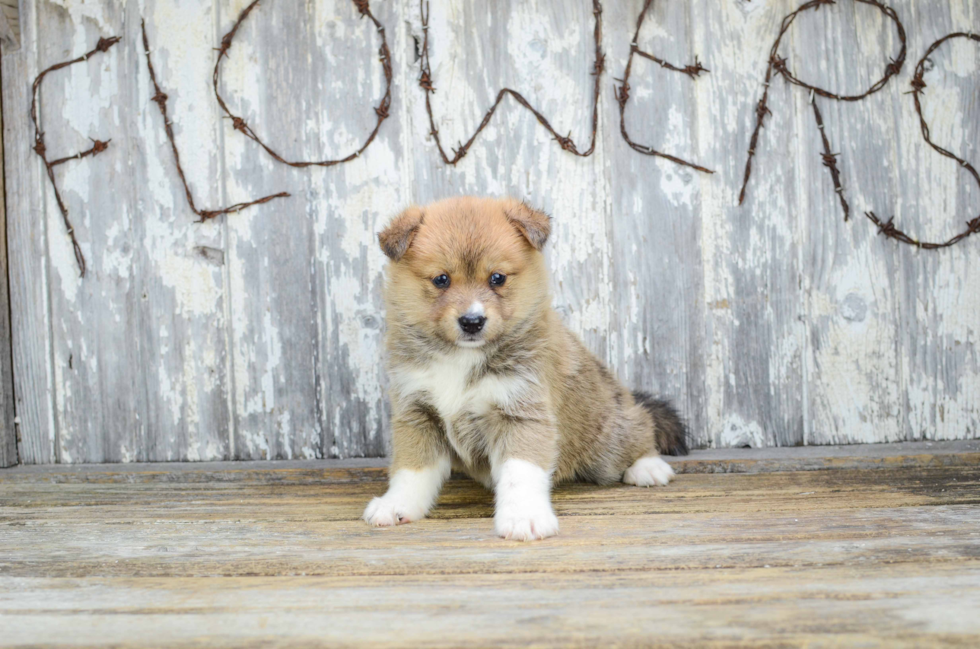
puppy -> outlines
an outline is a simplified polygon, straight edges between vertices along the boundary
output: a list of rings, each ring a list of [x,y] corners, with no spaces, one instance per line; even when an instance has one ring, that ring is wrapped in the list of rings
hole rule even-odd
[[[413,206],[394,218],[378,238],[389,260],[385,288],[393,447],[388,491],[368,504],[363,517],[371,525],[386,526],[417,521],[427,515],[451,470],[465,472],[495,492],[495,532],[502,537],[519,540],[543,539],[558,533],[559,525],[550,503],[551,484],[572,480],[651,486],[667,484],[675,472],[658,454],[687,454],[685,427],[672,407],[643,393],[629,393],[563,324],[552,307],[543,249],[550,232],[550,217],[517,201],[465,197],[444,200],[422,208]]]

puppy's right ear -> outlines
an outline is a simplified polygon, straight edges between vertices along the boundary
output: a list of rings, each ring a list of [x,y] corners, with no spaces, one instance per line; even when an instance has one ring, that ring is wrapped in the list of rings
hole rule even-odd
[[[388,225],[378,236],[380,247],[387,257],[396,262],[402,258],[410,246],[423,220],[422,210],[417,206],[411,206],[393,219]]]
[[[551,232],[550,217],[542,211],[532,208],[522,201],[518,201],[514,199],[506,199],[502,201],[505,213],[509,221],[528,242],[533,247],[540,252],[543,248]]]

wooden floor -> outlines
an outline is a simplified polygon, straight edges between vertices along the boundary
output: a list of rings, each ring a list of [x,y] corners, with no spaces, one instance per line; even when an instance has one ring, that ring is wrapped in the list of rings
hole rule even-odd
[[[452,479],[431,519],[393,529],[371,529],[357,519],[369,498],[384,492],[384,470],[371,464],[221,465],[0,470],[0,645],[183,646],[332,646],[613,645],[816,646],[980,646],[980,451],[944,453],[919,447],[907,451],[795,462],[796,471],[767,472],[767,467],[794,468],[793,459],[696,456],[677,467],[688,471],[667,488],[565,486],[554,493],[561,536],[534,544],[509,543],[492,536],[492,496],[469,480]]]

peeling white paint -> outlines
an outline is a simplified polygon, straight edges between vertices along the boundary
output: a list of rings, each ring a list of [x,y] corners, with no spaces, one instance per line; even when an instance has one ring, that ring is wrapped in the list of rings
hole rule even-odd
[[[640,140],[717,170],[709,177],[634,153],[622,141],[610,79],[620,76],[641,2],[605,3],[603,48],[607,55],[596,153],[585,160],[564,153],[528,113],[507,98],[466,158],[451,169],[438,160],[418,83],[412,36],[421,36],[417,2],[372,4],[386,28],[395,74],[393,113],[363,157],[336,168],[286,169],[233,129],[217,110],[210,86],[213,46],[248,2],[171,4],[147,1],[135,9],[146,18],[185,170],[199,206],[215,207],[283,190],[294,195],[204,225],[193,223],[151,93],[136,29],[106,55],[47,80],[43,115],[51,149],[71,151],[91,137],[114,138],[109,152],[57,171],[91,274],[80,281],[71,247],[40,164],[8,165],[9,213],[33,215],[40,227],[11,227],[11,280],[44,287],[30,317],[15,321],[15,341],[44,331],[45,367],[17,366],[14,378],[36,416],[26,447],[44,448],[65,462],[97,459],[103,435],[113,435],[114,460],[143,459],[139,435],[150,435],[160,459],[279,458],[355,455],[384,448],[387,433],[380,278],[385,262],[374,237],[385,221],[407,204],[464,193],[517,195],[545,209],[556,219],[548,251],[555,299],[569,325],[633,387],[658,391],[682,404],[699,444],[833,443],[978,436],[980,288],[973,239],[940,254],[907,250],[876,236],[861,212],[872,209],[925,238],[945,238],[980,211],[980,195],[956,164],[926,147],[906,89],[911,67],[940,29],[971,29],[978,9],[965,0],[924,8],[903,0],[892,3],[909,32],[909,55],[902,74],[873,98],[853,104],[821,103],[853,212],[845,224],[819,159],[819,143],[805,93],[776,81],[745,205],[737,206],[737,193],[769,48],[791,0],[694,4],[658,9],[641,36],[643,47],[682,65],[697,55],[711,72],[694,81],[637,61],[629,117]],[[376,33],[347,0],[259,9],[238,35],[221,72],[224,97],[275,147],[291,157],[315,159],[346,154],[369,132],[383,88]],[[467,139],[502,86],[515,87],[584,149],[591,118],[592,15],[590,3],[432,1],[430,34],[437,123],[445,147]],[[876,11],[844,1],[796,24],[785,49],[796,65],[802,48],[857,41],[848,60],[814,55],[805,77],[848,89],[879,70],[896,39]],[[33,74],[54,57],[89,50],[95,35],[117,34],[135,8],[121,0],[99,3],[60,0],[26,7],[22,51],[5,54],[5,74],[15,57],[30,57]],[[937,143],[976,158],[976,87],[980,58],[976,44],[955,41],[936,53],[922,105]],[[23,114],[25,77],[7,95],[5,121],[27,152],[31,134]],[[124,414],[107,416],[96,390],[131,385]],[[275,42],[258,41],[257,19],[274,21]],[[119,423],[119,432],[100,430],[102,421]]]

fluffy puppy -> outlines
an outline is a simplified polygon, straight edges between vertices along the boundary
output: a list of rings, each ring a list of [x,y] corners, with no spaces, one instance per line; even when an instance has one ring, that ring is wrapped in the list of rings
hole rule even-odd
[[[626,390],[568,329],[552,308],[543,248],[550,233],[550,217],[517,201],[465,197],[444,200],[425,207],[411,207],[393,219],[378,239],[389,260],[386,279],[387,345],[392,415],[393,451],[388,492],[368,504],[363,518],[372,525],[385,526],[420,520],[429,512],[452,469],[465,472],[495,492],[495,530],[499,536],[520,540],[540,539],[556,534],[559,526],[550,501],[551,484],[574,479],[606,484],[620,481],[637,486],[666,485],[674,473],[658,454],[686,454],[685,428],[670,404]]]

